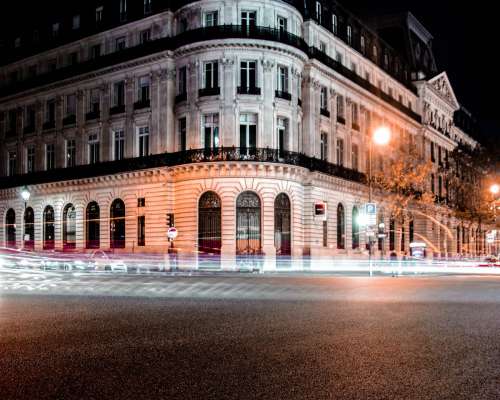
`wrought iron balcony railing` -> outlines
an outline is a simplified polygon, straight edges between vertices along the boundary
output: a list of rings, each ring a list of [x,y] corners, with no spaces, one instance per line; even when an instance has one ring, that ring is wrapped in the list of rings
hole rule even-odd
[[[64,118],[63,119],[63,126],[72,125],[76,123],[76,115],[74,114],[70,114],[72,115],[69,115]]]
[[[291,94],[288,92],[276,90],[275,92],[275,96],[276,98],[280,98],[286,100],[291,101]]]
[[[260,95],[261,93],[261,88],[259,87],[246,87],[238,86],[237,89],[237,94],[257,95]]]
[[[223,147],[211,149],[199,149],[153,155],[145,157],[139,157],[64,168],[55,169],[48,171],[38,171],[33,173],[0,178],[0,189],[19,186],[78,179],[107,175],[137,170],[207,162],[256,162],[277,163],[297,166],[355,182],[366,183],[366,178],[364,173],[295,152],[266,148],[257,148],[247,147],[243,148],[231,147]]]
[[[180,94],[179,94],[175,96],[175,102],[176,104],[187,100],[187,93],[185,92]]]
[[[95,111],[90,111],[86,113],[85,118],[87,120],[91,120],[98,119],[100,116],[100,110],[93,110]]]
[[[54,129],[55,127],[55,120],[51,120],[43,123],[42,128],[43,130],[47,130]]]
[[[199,89],[198,93],[199,97],[210,96],[219,95],[220,93],[220,87],[210,87],[208,88],[203,88]]]
[[[133,106],[134,110],[144,109],[145,108],[149,108],[150,106],[150,99],[141,99],[137,101],[136,101]]]
[[[125,111],[125,105],[123,104],[119,105],[117,105],[110,108],[110,115],[114,115],[124,113]]]
[[[321,108],[320,109],[320,114],[328,118],[330,117],[330,113],[327,109]]]

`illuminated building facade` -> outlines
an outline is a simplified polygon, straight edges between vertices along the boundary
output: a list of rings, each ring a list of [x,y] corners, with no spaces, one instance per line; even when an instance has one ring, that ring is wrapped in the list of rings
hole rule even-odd
[[[407,48],[398,50],[336,2],[296,1],[198,1],[121,0],[85,3],[85,9],[5,40],[5,62],[0,71],[0,135],[2,142],[0,160],[0,214],[4,222],[0,242],[6,246],[53,250],[83,250],[165,251],[166,246],[167,214],[180,232],[175,244],[181,253],[218,253],[230,257],[238,254],[359,256],[366,254],[365,235],[355,221],[368,197],[366,181],[368,136],[381,123],[390,127],[395,143],[406,141],[435,163],[434,190],[439,201],[447,196],[438,169],[446,154],[461,142],[475,147],[476,143],[461,125],[454,122],[460,107],[445,73],[437,73],[431,47],[432,37],[409,12],[403,16]],[[436,204],[434,221],[410,214],[401,227],[380,210],[380,219],[390,231],[376,252],[407,252],[410,240],[426,240],[435,254],[478,253],[484,251],[482,227],[466,226],[443,211],[446,205]],[[19,193],[26,185],[31,195],[26,207]],[[315,205],[324,204],[325,215],[315,216]],[[451,238],[443,233],[443,225],[459,236]],[[383,194],[375,194],[375,201],[383,201]]]

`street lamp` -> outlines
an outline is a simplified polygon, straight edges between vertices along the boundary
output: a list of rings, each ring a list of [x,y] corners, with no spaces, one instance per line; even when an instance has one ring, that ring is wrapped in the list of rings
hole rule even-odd
[[[494,195],[495,195],[499,194],[500,190],[500,185],[496,184],[492,184],[490,187],[490,192]]]
[[[372,150],[373,144],[380,146],[384,146],[388,144],[390,140],[391,134],[390,129],[386,126],[378,126],[373,132],[371,136],[369,141],[368,168],[368,174],[369,196],[369,203],[373,202],[372,201]],[[370,276],[372,276],[372,262],[371,258],[372,252],[372,243],[373,231],[372,235],[368,235],[369,262]],[[367,235],[368,233],[368,225],[367,227]]]
[[[25,203],[25,208],[26,210],[26,205],[29,200],[31,194],[27,187],[28,186],[24,186],[21,190],[21,196]]]

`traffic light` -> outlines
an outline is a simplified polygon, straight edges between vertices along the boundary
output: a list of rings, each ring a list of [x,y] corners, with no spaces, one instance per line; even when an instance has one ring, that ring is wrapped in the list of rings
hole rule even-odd
[[[167,226],[169,227],[173,227],[174,225],[174,214],[172,213],[167,213]]]

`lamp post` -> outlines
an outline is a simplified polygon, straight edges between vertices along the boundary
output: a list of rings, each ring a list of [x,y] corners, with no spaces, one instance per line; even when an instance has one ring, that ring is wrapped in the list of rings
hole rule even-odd
[[[376,145],[383,146],[388,144],[390,140],[391,133],[389,128],[385,126],[380,126],[374,130],[373,134],[370,136],[368,158],[369,156],[368,165],[368,175],[369,197],[368,202],[371,203],[372,201],[372,158],[373,144],[375,143]],[[370,276],[372,276],[372,236],[374,235],[369,235],[368,238],[369,260],[369,268]],[[366,229],[370,229],[368,225]]]
[[[22,237],[23,248],[25,247],[26,237],[25,239],[26,233],[26,213],[27,203],[29,200],[31,194],[26,185],[21,190],[21,196],[24,201],[23,225],[23,239]]]
[[[498,196],[500,192],[500,185],[495,183],[490,186],[489,190],[493,197],[493,213],[495,225],[497,224],[497,202],[499,198]],[[494,239],[493,241],[493,251],[497,252],[497,242],[496,244]]]

